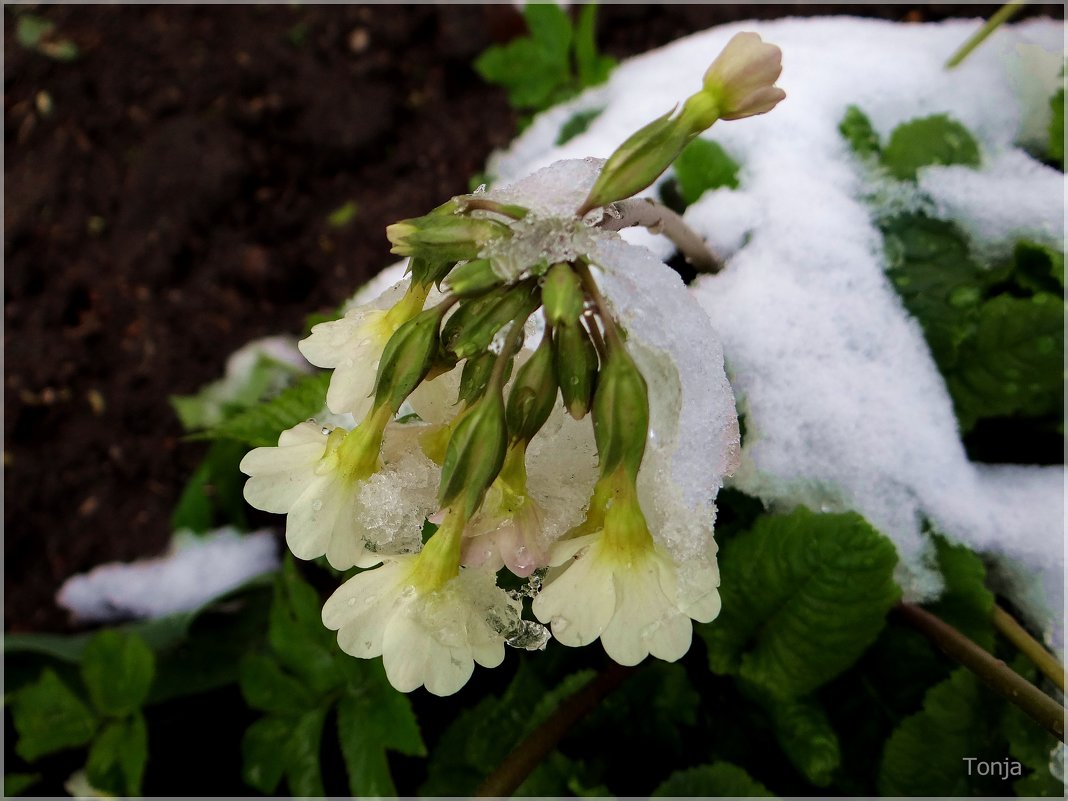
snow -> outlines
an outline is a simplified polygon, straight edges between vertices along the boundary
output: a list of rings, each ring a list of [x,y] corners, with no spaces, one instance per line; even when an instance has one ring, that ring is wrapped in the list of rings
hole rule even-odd
[[[849,104],[860,106],[884,141],[895,126],[912,118],[945,112],[965,125],[981,143],[981,168],[932,167],[921,170],[918,189],[884,186],[880,203],[929,208],[958,220],[979,246],[993,253],[1026,236],[1063,247],[1064,176],[1032,159],[1015,144],[1040,137],[1063,56],[1063,23],[1039,19],[1001,29],[954,71],[943,70],[945,59],[977,28],[978,20],[907,26],[869,20],[834,18],[739,23],[708,30],[619,65],[608,83],[538,117],[523,136],[490,163],[498,182],[510,182],[561,159],[607,157],[629,134],[698,88],[703,70],[736,31],[752,30],[783,49],[785,101],[769,115],[715,125],[705,136],[716,141],[741,165],[739,189],[710,192],[686,211],[686,219],[728,262],[722,274],[701,277],[692,288],[716,331],[747,428],[739,469],[730,483],[779,509],[801,504],[826,511],[857,510],[895,542],[901,559],[897,576],[910,600],[932,599],[942,587],[923,528],[926,521],[952,538],[991,555],[998,579],[1058,648],[1062,647],[1063,467],[981,466],[967,461],[949,398],[919,328],[886,280],[880,236],[873,223],[864,166],[851,155],[836,128]],[[561,125],[577,111],[604,106],[587,131],[561,146],[553,145]],[[622,236],[666,258],[672,247],[663,238],[630,228]],[[689,437],[699,430],[691,420],[680,427]]]
[[[226,527],[198,536],[186,531],[176,534],[168,551],[160,557],[127,563],[108,563],[67,579],[57,593],[57,604],[71,612],[75,620],[86,622],[108,622],[128,619],[155,618],[178,612],[192,611],[255,577],[276,569],[279,565],[277,543],[272,533],[266,530],[243,535],[234,528]]]

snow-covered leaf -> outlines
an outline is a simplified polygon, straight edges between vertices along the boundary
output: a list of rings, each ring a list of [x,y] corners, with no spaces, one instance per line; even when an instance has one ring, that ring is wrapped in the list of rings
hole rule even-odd
[[[960,123],[943,114],[939,114],[903,123],[895,128],[881,155],[882,164],[896,177],[903,180],[914,180],[920,167],[934,165],[961,165],[978,167],[980,163],[978,144],[972,134]]]

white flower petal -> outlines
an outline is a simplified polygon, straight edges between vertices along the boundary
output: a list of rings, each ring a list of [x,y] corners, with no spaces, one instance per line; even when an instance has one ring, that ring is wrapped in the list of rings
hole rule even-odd
[[[432,638],[428,636],[426,630],[415,621],[407,609],[399,609],[388,621],[385,627],[382,644],[384,669],[391,684],[400,692],[410,692],[424,684],[427,661],[432,649]]]
[[[553,636],[565,645],[578,646],[589,644],[599,637],[611,621],[616,607],[616,595],[611,567],[600,558],[595,546],[569,565],[554,581],[543,588],[531,605],[537,620],[551,625]]]
[[[332,473],[319,477],[308,486],[289,511],[286,526],[286,542],[293,554],[300,559],[313,559],[325,554],[331,538],[339,507],[343,500],[340,484]]]
[[[450,649],[431,637],[431,644],[426,663],[424,681],[424,685],[429,692],[438,696],[452,695],[465,685],[474,672],[474,663],[469,645]]]
[[[373,357],[353,366],[339,366],[334,370],[327,393],[326,402],[330,411],[336,414],[351,413],[355,419],[362,420],[371,408],[378,365],[381,357],[381,349]]]
[[[239,465],[240,470],[247,475],[275,474],[309,467],[313,468],[325,452],[326,438],[319,435],[319,441],[288,446],[254,448],[245,455]]]
[[[322,617],[325,627],[338,631],[338,642],[341,649],[352,656],[363,658],[371,658],[382,654],[384,631],[398,598],[397,591],[404,579],[407,566],[394,563],[356,575],[336,590],[323,607]]]
[[[325,450],[326,437],[323,433],[323,428],[319,423],[311,421],[304,421],[281,433],[278,442],[279,447],[287,447],[316,443],[320,443]]]

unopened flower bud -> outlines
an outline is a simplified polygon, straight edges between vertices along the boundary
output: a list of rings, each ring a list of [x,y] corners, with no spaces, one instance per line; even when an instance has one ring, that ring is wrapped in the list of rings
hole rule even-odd
[[[387,237],[394,246],[390,252],[398,255],[421,257],[437,261],[456,261],[476,258],[486,243],[493,239],[511,234],[508,226],[494,220],[473,218],[464,216],[432,213],[424,216],[401,221],[388,226],[386,230]]]
[[[635,479],[644,454],[649,423],[648,389],[644,378],[623,346],[615,345],[610,348],[600,372],[593,404],[593,425],[602,476],[611,474],[621,467],[626,471],[631,480]]]
[[[544,277],[542,285],[542,300],[546,318],[552,326],[575,324],[582,313],[584,304],[584,295],[579,277],[567,263],[559,263],[552,266]]]
[[[447,306],[440,305],[424,311],[399,327],[387,343],[379,363],[375,391],[375,407],[387,406],[392,412],[396,412],[404,401],[426,376],[432,367],[439,348],[439,327]]]
[[[472,516],[481,502],[486,490],[496,478],[503,464],[507,446],[507,431],[504,402],[499,390],[484,395],[480,401],[466,412],[453,431],[448,444],[442,468],[439,490],[439,504],[443,507],[450,506],[459,499],[462,503],[466,518]]]
[[[413,257],[409,261],[407,272],[411,275],[413,284],[429,287],[440,282],[455,264],[455,260],[430,259]]]
[[[720,118],[727,121],[768,112],[785,97],[785,92],[773,85],[782,72],[781,51],[777,46],[763,42],[760,36],[751,32],[743,32],[735,35],[705,73],[703,81],[703,90],[715,100]]]
[[[468,358],[465,362],[461,375],[458,397],[458,401],[470,406],[482,396],[491,376],[497,355],[489,351]]]
[[[558,382],[565,406],[572,417],[577,420],[582,419],[589,410],[597,378],[598,354],[589,334],[580,322],[573,325],[560,325],[553,330],[553,343],[555,354],[555,365]]]
[[[551,413],[556,403],[558,386],[555,371],[554,356],[551,338],[547,335],[533,354],[518,371],[509,395],[506,411],[506,418],[511,441],[515,442],[521,440],[529,442],[542,427]]]
[[[492,268],[490,261],[486,259],[477,259],[455,267],[443,281],[451,292],[461,297],[469,297],[482,294],[494,288],[502,283],[502,279]]]
[[[694,135],[687,126],[672,118],[672,111],[648,124],[630,136],[607,160],[585,201],[578,211],[580,216],[591,210],[631,196],[651,185],[670,165]]]
[[[513,320],[526,317],[538,307],[540,299],[536,282],[532,280],[508,287],[503,287],[479,298],[463,303],[457,311],[447,322],[443,331],[443,342],[446,348],[459,359],[467,358],[486,350],[502,327]]]

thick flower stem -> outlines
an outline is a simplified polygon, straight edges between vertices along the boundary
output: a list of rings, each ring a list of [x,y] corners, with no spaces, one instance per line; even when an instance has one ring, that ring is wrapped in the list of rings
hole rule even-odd
[[[629,227],[642,226],[654,233],[662,234],[674,243],[688,263],[699,272],[715,273],[722,269],[722,263],[694,230],[690,228],[678,214],[654,200],[647,198],[637,198],[618,202],[613,205],[621,215],[617,218],[606,214],[599,226],[606,230],[616,231]]]
[[[1064,666],[1020,625],[1015,619],[999,606],[995,605],[993,611],[992,620],[996,629],[1004,635],[1015,647],[1029,658],[1041,672],[1053,681],[1063,693],[1065,687],[1064,680]]]
[[[959,631],[928,611],[914,604],[902,603],[896,608],[900,615],[911,625],[916,628],[943,652],[971,671],[990,688],[1018,707],[1060,740],[1064,742],[1064,724],[1065,708],[1013,671],[1001,660],[997,659]]]
[[[474,792],[475,797],[511,797],[532,772],[554,749],[572,727],[593,711],[602,700],[621,685],[637,669],[612,663],[609,667],[600,673],[572,695],[562,701],[556,711],[510,752],[498,767]]]

